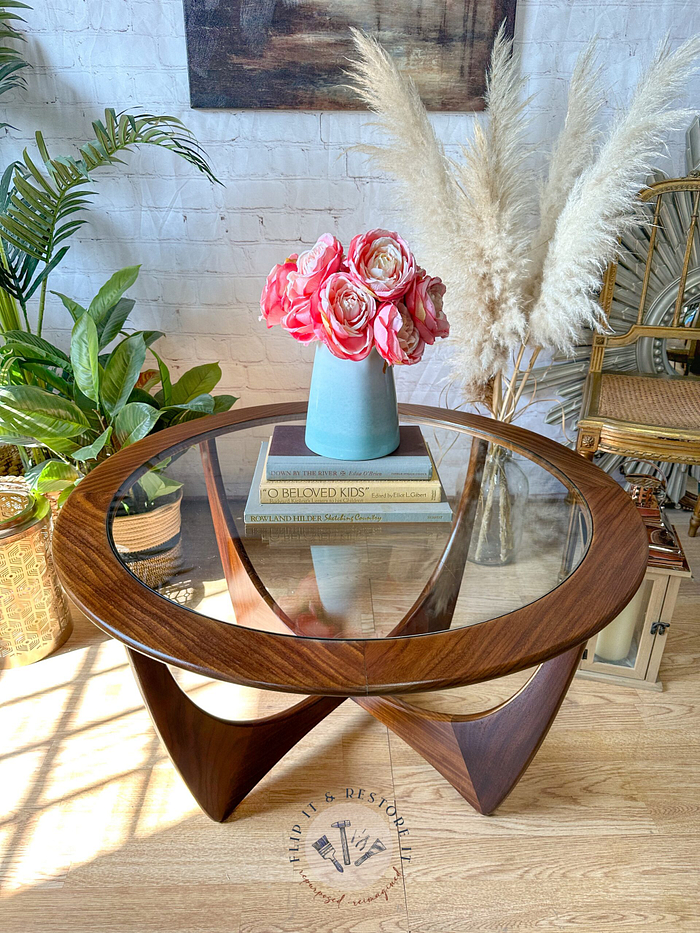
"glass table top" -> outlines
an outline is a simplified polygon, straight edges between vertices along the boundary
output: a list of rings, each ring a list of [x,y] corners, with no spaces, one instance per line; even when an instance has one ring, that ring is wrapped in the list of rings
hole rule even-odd
[[[289,508],[269,509],[262,521],[245,521],[246,504],[252,489],[256,499],[264,445],[268,444],[276,423],[234,426],[215,439],[230,523],[241,549],[265,589],[292,623],[292,635],[320,638],[369,639],[386,637],[394,630],[425,589],[448,542],[466,479],[473,437],[466,428],[403,419],[419,425],[435,465],[442,489],[440,508],[430,507],[433,521],[415,520],[417,511],[410,502],[391,507],[390,518],[399,510],[414,521],[332,522],[324,504],[305,504],[304,522],[289,522]],[[451,629],[483,623],[529,604],[556,588],[581,563],[590,537],[590,518],[585,502],[566,480],[528,457],[527,452],[490,443],[488,448],[470,540]],[[224,624],[238,624],[229,594],[211,510],[200,444],[194,443],[174,455],[148,465],[147,473],[127,483],[113,502],[109,520],[111,543],[121,560],[136,577],[161,596]],[[340,511],[352,519],[360,510],[351,502]],[[422,634],[414,629],[406,638]]]

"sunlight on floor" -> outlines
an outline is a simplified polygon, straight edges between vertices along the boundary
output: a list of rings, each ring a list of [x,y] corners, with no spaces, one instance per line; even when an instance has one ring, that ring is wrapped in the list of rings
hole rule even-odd
[[[0,758],[0,887],[15,892],[29,886],[61,884],[71,866],[84,863],[123,845],[129,838],[149,836],[190,816],[198,808],[160,747],[129,671],[122,645],[113,641],[105,641],[67,651],[32,667],[6,672],[0,680],[4,747],[17,750]],[[147,811],[143,806],[144,798],[150,802]]]

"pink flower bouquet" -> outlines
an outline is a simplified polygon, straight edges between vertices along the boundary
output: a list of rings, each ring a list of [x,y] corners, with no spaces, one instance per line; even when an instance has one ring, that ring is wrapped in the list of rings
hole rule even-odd
[[[374,348],[389,365],[411,365],[421,360],[426,345],[449,334],[449,324],[443,312],[444,285],[440,279],[429,275],[418,266],[407,244],[397,233],[376,229],[353,237],[345,257],[341,243],[330,234],[322,235],[312,249],[289,258],[274,267],[268,276],[261,298],[262,317],[270,328],[278,324],[300,342],[321,341],[333,355],[341,359],[356,361],[364,360]]]

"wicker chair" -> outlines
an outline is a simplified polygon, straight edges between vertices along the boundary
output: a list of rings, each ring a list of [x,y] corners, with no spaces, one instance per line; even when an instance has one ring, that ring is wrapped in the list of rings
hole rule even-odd
[[[640,195],[642,201],[651,205],[655,199],[652,223],[642,234],[649,237],[648,248],[637,308],[630,308],[630,326],[626,333],[595,335],[578,426],[577,451],[591,460],[598,450],[636,458],[691,464],[700,464],[700,379],[691,375],[642,375],[610,371],[605,368],[605,351],[610,348],[630,347],[640,341],[654,341],[657,353],[671,341],[691,347],[684,356],[692,361],[700,334],[700,243],[697,234],[700,197],[700,176],[660,181],[643,190]],[[680,276],[668,287],[660,289],[654,263],[664,263],[669,251],[680,251],[683,258]],[[667,198],[682,198],[688,207],[684,229],[665,229]],[[615,293],[617,264],[611,264],[606,273],[600,301],[607,318]],[[690,522],[689,535],[695,536],[700,525],[700,495]]]

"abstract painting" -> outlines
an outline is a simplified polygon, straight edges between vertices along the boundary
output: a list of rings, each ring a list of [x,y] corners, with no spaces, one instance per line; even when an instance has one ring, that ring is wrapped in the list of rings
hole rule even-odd
[[[346,69],[354,51],[349,28],[356,27],[376,37],[414,79],[428,109],[435,111],[466,111],[483,109],[484,77],[493,38],[503,20],[512,36],[516,0],[184,0],[191,103],[195,108],[339,110],[362,109],[348,84]]]

